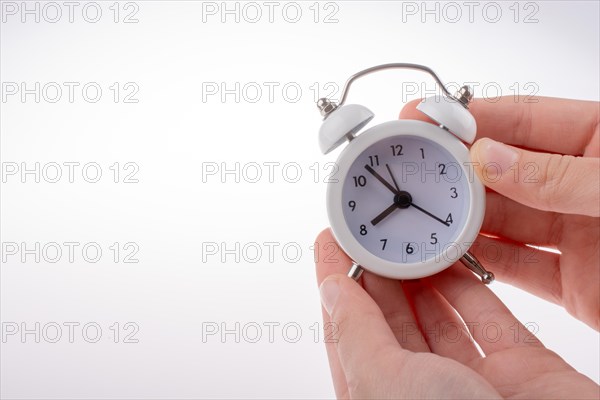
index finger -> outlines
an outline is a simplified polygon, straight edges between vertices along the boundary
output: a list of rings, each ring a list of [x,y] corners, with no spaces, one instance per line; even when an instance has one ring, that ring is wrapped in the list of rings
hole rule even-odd
[[[592,140],[598,133],[600,111],[599,102],[543,97],[504,96],[493,102],[489,99],[474,99],[468,108],[477,121],[477,138],[488,137],[501,142],[527,148],[557,153],[573,155],[585,155],[588,147],[592,147]],[[400,114],[400,118],[430,121],[425,115],[415,108],[421,100],[415,100],[406,104]]]

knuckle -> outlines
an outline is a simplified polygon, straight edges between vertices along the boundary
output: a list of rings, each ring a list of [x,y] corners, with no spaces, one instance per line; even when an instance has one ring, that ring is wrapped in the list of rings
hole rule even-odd
[[[563,302],[562,276],[560,268],[558,265],[554,265],[553,272],[550,281],[550,286],[549,291],[550,295],[554,301],[558,304],[562,304]]]
[[[563,239],[563,234],[565,230],[565,220],[563,214],[554,213],[551,214],[552,222],[549,231],[549,242],[552,244],[561,244]]]
[[[538,199],[543,204],[545,209],[552,211],[555,207],[570,190],[568,186],[570,179],[568,179],[574,163],[575,157],[564,155],[552,154],[547,160],[542,170],[542,177],[539,188]]]

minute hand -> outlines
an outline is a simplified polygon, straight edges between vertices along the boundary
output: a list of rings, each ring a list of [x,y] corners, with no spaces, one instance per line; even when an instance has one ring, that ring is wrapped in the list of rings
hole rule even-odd
[[[450,225],[450,224],[443,220],[432,214],[426,210],[411,202],[411,206],[412,206],[425,214],[436,220],[445,225],[449,227]]]
[[[398,195],[398,190],[395,188],[376,172],[372,167],[367,164],[366,163],[365,168],[369,173],[370,173],[377,179],[393,193]]]

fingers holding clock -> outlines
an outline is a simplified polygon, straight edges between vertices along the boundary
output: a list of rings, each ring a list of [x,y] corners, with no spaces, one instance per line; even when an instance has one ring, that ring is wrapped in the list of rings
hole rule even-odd
[[[387,364],[385,360],[407,351],[401,348],[377,304],[358,283],[345,275],[335,274],[325,278],[320,287],[321,301],[326,312],[335,328],[335,334],[328,339],[335,348],[341,369],[347,382],[355,382],[368,381],[368,377],[381,373],[381,365]]]
[[[450,358],[467,365],[473,360],[481,357],[472,340],[469,332],[457,313],[435,288],[423,280],[407,280],[402,283],[405,292],[414,310],[421,331],[424,335],[428,345],[432,352],[441,356]]]
[[[428,122],[437,125],[439,124],[420,111],[416,108],[420,103],[423,99],[415,99],[417,100],[412,100],[405,104],[401,110],[399,115],[399,119],[419,120],[421,121]]]
[[[373,299],[379,306],[388,324],[402,348],[415,352],[429,352],[430,350],[423,336],[418,328],[417,323],[403,289],[401,281],[386,278],[375,275],[366,271],[363,275],[363,285],[365,289]]]
[[[331,275],[345,273],[350,267],[352,262],[340,248],[333,238],[329,229],[324,229],[318,236],[314,244],[315,252],[317,283],[320,286],[324,279]],[[339,358],[335,344],[332,340],[325,340],[325,345],[327,353],[335,391],[337,398],[349,398],[348,385]],[[326,310],[322,307],[324,333],[328,338],[335,330],[335,326]]]
[[[316,239],[314,244],[316,265],[317,283],[320,285],[327,276],[335,274],[346,274],[352,265],[352,261],[341,248],[333,236],[331,230],[328,228],[320,232]]]
[[[560,255],[546,251],[526,246],[522,244],[494,239],[480,235],[469,250],[489,271],[493,272],[497,279],[527,291],[539,297],[557,304],[561,304],[562,296],[562,289],[560,269]]]
[[[499,237],[495,239],[480,235],[470,250],[488,270],[494,273],[498,280],[513,285],[551,302],[562,304],[563,296],[563,278],[560,267],[562,255],[526,246],[525,244],[563,248],[563,238],[569,238],[567,217],[561,214],[537,210],[523,205],[496,193],[488,192],[486,211],[481,231],[482,233]]]
[[[470,111],[477,121],[477,138],[487,137],[503,142],[518,146],[565,154],[576,155],[598,156],[598,119],[598,102],[572,100],[544,97],[531,98],[508,96],[503,96],[493,103],[487,99],[474,99],[469,106]],[[415,100],[406,104],[400,114],[400,119],[414,119],[432,122],[429,118],[415,108],[421,100]],[[565,132],[570,132],[569,140],[565,140]]]
[[[473,102],[470,108],[478,123],[478,137],[489,137],[496,140],[519,146],[546,151],[574,155],[582,155],[591,149],[590,144],[594,136],[598,135],[597,129],[599,115],[597,102],[545,97],[528,98],[524,97],[505,96],[499,98],[498,102],[492,102],[482,99]],[[569,133],[569,140],[565,140],[565,132]]]
[[[376,303],[387,322],[389,328],[403,348],[413,351],[430,351],[421,334],[408,333],[403,330],[411,331],[416,325],[415,320],[399,281],[380,277],[365,271],[362,276],[361,281],[366,292]],[[351,260],[338,246],[330,230],[326,229],[319,234],[315,244],[317,251],[317,280],[319,285],[330,275],[347,273],[352,264]]]
[[[595,217],[600,216],[600,159],[595,157],[575,157],[570,155],[552,154],[529,151],[484,138],[479,140],[472,146],[470,151],[475,171],[484,184],[495,191],[518,202],[533,208],[560,213],[585,215]]]
[[[455,264],[441,273],[425,278],[448,302],[460,315],[474,338],[486,355],[511,348],[522,347],[543,347],[540,341],[523,326],[494,293],[473,274],[461,265]]]
[[[562,214],[538,210],[521,204],[498,193],[490,191],[486,193],[486,210],[481,230],[482,233],[525,244],[544,246],[559,246],[563,232],[564,218]]]
[[[320,285],[321,300],[323,307],[325,321],[333,324],[335,332],[329,339],[326,344],[336,392],[339,397],[348,396],[348,381],[356,382],[369,376],[377,371],[382,359],[403,351],[379,306],[359,284],[345,275],[351,263],[350,259],[341,251],[330,257],[333,262],[327,263],[319,257],[317,261],[317,279]],[[335,242],[329,230],[324,230],[317,238],[316,245],[319,249],[326,243]]]
[[[335,345],[331,339],[325,339],[325,345],[331,373],[335,394],[336,392],[336,398],[341,399],[345,399],[349,398],[348,387],[347,381]],[[325,309],[322,309],[323,322],[324,326],[324,334],[328,336],[328,328],[332,332],[331,328],[335,325],[331,320],[331,318]]]

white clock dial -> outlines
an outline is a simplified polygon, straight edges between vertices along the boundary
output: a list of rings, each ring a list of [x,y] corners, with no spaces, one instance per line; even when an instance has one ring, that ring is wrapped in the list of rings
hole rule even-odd
[[[466,224],[470,206],[470,185],[462,167],[449,151],[436,142],[417,135],[397,135],[383,138],[369,146],[357,156],[351,164],[344,180],[341,196],[343,215],[348,228],[356,240],[371,254],[394,263],[418,263],[433,259],[449,252],[456,253],[464,250],[456,240]],[[447,134],[440,130],[440,135]]]

